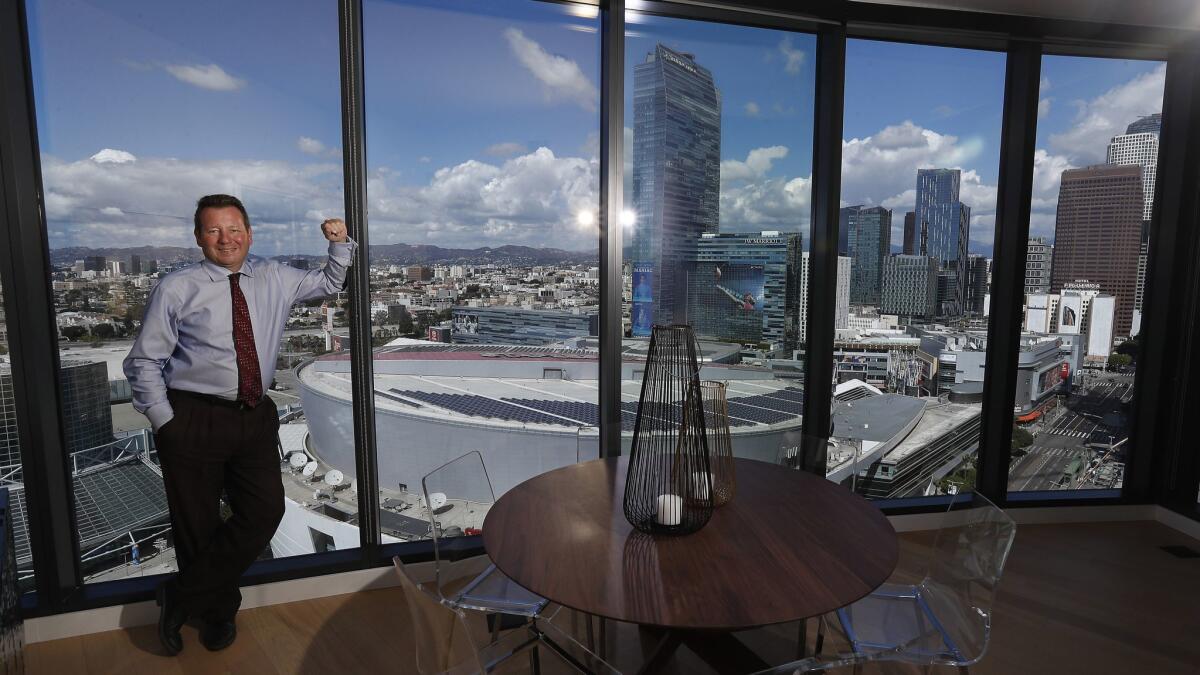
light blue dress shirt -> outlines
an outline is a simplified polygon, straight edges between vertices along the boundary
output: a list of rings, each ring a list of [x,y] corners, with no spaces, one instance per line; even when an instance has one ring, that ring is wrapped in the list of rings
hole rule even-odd
[[[132,387],[133,408],[147,416],[156,432],[175,415],[166,395],[168,388],[210,394],[236,401],[238,385],[238,371],[232,331],[232,299],[229,278],[231,272],[207,259],[164,276],[151,291],[139,335],[122,367]],[[242,265],[239,285],[247,301],[265,393],[273,380],[280,342],[292,305],[299,301],[331,295],[342,289],[356,245],[351,239],[344,243],[330,242],[325,269],[305,271],[255,256],[248,256]]]

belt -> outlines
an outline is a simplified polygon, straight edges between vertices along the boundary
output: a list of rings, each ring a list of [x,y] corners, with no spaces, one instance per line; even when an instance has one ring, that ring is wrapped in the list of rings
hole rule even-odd
[[[266,396],[261,397],[254,408],[244,401],[240,400],[231,400],[212,394],[208,394],[186,390],[172,389],[168,389],[169,393],[179,395],[197,400],[213,405],[235,409],[243,411],[249,411],[261,405],[266,400]]]

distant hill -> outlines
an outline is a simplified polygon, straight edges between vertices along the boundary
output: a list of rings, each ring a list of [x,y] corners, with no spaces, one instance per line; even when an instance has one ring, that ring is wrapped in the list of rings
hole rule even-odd
[[[376,264],[431,264],[435,263],[484,264],[549,265],[560,263],[575,264],[598,264],[598,252],[582,252],[511,245],[470,249],[443,248],[431,245],[398,244],[371,245],[371,263]],[[142,246],[138,247],[70,247],[50,250],[52,264],[67,265],[90,256],[102,256],[126,260],[132,255],[161,261],[184,260],[201,260],[199,248],[166,246],[160,247]],[[280,258],[299,258],[319,260],[325,256],[296,255],[292,256],[272,256]]]
[[[580,252],[549,248],[539,248],[511,245],[470,249],[454,249],[428,245],[399,244],[371,245],[371,262],[396,264],[457,263],[470,263],[477,264],[496,263],[546,265],[558,263],[587,264],[598,264],[598,251]]]
[[[139,247],[103,247],[99,248],[79,247],[69,247],[50,250],[51,263],[58,265],[67,265],[90,256],[103,256],[128,261],[131,255],[136,255],[143,259],[164,261],[183,260],[199,261],[203,256],[197,247],[157,246],[141,246]]]

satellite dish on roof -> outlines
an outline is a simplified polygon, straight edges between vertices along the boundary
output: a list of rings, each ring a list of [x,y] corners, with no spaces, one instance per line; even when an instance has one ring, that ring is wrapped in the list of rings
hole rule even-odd
[[[304,467],[302,473],[304,477],[310,477],[314,475],[318,467],[318,463],[314,461],[309,461]]]
[[[436,511],[446,505],[447,501],[446,493],[436,492],[429,495],[429,506],[430,510]]]
[[[290,466],[294,469],[302,469],[309,461],[304,452],[295,452],[291,454],[289,461]]]
[[[334,487],[341,485],[344,480],[344,474],[339,470],[333,469],[326,473],[323,481],[328,485]]]

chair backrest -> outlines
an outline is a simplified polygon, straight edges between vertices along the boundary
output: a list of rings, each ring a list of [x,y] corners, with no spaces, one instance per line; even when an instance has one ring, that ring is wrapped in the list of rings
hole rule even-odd
[[[437,594],[431,592],[414,580],[399,557],[394,557],[393,562],[399,577],[412,623],[412,633],[414,637],[417,668],[422,675],[432,675],[449,671],[485,673],[485,669],[479,658],[479,649],[472,638],[463,612],[445,605]]]
[[[921,585],[921,596],[948,637],[947,648],[959,656],[954,660],[972,664],[984,655],[990,632],[990,619],[995,593],[1015,537],[1016,523],[978,491],[959,495],[939,529],[932,548],[928,571]],[[968,501],[966,508],[960,508],[964,500]]]
[[[443,562],[458,560],[456,547],[446,541],[456,537],[481,532],[485,516],[496,499],[480,451],[471,451],[433,470],[422,478],[422,489],[427,513],[430,521],[435,557],[435,576],[437,591],[444,597],[446,582],[442,577]]]

